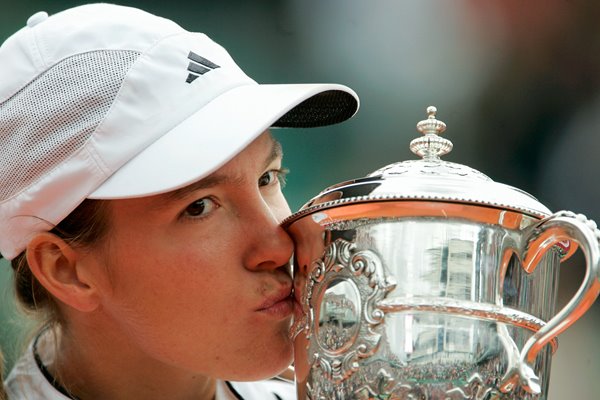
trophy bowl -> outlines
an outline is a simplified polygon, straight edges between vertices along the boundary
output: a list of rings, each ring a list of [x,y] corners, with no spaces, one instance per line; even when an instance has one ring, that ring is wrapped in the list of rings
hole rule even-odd
[[[421,158],[388,165],[362,178],[344,182],[325,189],[281,224],[295,240],[294,284],[297,307],[290,335],[294,339],[296,381],[299,400],[386,399],[443,400],[546,399],[552,354],[558,347],[556,338],[590,308],[600,292],[600,233],[595,223],[582,215],[566,211],[552,213],[534,197],[514,187],[492,181],[487,175],[466,166],[441,160],[452,148],[452,142],[440,136],[447,126],[436,118],[436,107],[428,107],[428,118],[416,124],[422,136],[412,141],[409,148]],[[576,294],[560,311],[555,311],[560,263],[579,249],[583,252],[587,266],[584,280]]]

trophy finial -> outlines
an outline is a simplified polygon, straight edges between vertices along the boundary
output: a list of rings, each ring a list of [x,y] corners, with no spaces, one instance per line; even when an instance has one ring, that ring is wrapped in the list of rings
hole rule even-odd
[[[441,156],[450,152],[453,146],[451,141],[448,140],[439,136],[441,134],[446,130],[446,124],[442,121],[436,119],[437,108],[434,106],[429,106],[426,110],[428,115],[427,119],[420,121],[417,125],[417,130],[424,135],[410,142],[410,147],[411,151],[425,160],[439,160]]]

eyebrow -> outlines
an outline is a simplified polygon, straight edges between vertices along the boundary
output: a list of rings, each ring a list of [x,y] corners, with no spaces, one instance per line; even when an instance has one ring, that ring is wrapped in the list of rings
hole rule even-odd
[[[242,177],[220,174],[218,171],[189,185],[164,194],[162,195],[164,203],[166,204],[170,202],[179,200],[196,191],[211,188],[224,183],[240,182],[244,179]],[[263,169],[265,169],[275,160],[283,157],[282,145],[274,138],[270,135],[272,147],[263,164]]]

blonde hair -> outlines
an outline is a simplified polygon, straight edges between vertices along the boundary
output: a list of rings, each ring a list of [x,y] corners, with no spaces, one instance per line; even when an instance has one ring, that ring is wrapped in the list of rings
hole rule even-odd
[[[39,282],[31,272],[25,251],[10,262],[14,272],[14,287],[19,308],[26,314],[36,319],[39,323],[40,328],[49,326],[54,327],[60,326],[63,322],[56,301],[52,296]],[[82,247],[88,247],[97,243],[106,236],[109,227],[108,208],[108,201],[86,199],[50,232],[60,237],[71,245]],[[3,356],[0,350],[0,400],[7,400],[7,395],[2,383],[3,375]]]

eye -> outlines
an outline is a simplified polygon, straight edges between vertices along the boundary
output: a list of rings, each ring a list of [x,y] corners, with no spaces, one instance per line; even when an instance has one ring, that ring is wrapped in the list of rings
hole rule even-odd
[[[258,181],[259,186],[267,186],[278,182],[281,186],[285,186],[285,178],[288,172],[288,169],[276,169],[268,171],[261,176]]]
[[[210,213],[219,207],[217,203],[211,198],[207,197],[207,198],[198,199],[187,206],[183,213],[183,217],[194,218],[201,218],[205,217]]]

